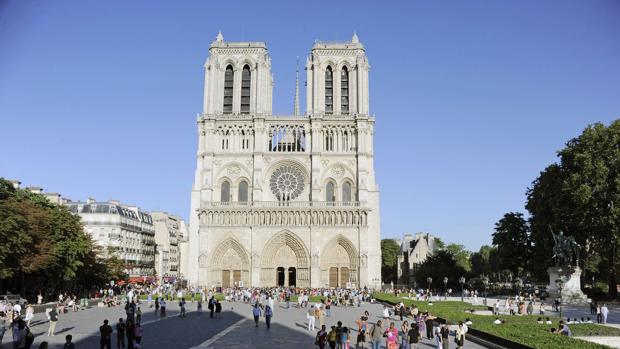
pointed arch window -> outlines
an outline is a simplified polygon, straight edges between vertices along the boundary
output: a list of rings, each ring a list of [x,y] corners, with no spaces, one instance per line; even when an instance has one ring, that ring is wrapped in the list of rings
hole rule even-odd
[[[342,202],[348,203],[352,201],[351,185],[349,182],[345,182],[343,185],[342,190]]]
[[[326,201],[329,202],[334,202],[335,200],[335,188],[334,183],[330,181],[330,182],[327,183],[326,188]]]
[[[342,69],[341,74],[341,111],[344,115],[349,113],[349,75],[348,70],[346,66],[345,65]]]
[[[332,69],[329,65],[325,72],[325,112],[329,114],[333,113],[333,73]]]
[[[249,65],[245,65],[242,70],[241,91],[241,99],[240,112],[243,114],[249,114],[250,110],[250,100],[251,78],[251,73]]]
[[[234,71],[232,65],[228,65],[225,70],[224,83],[223,107],[223,114],[232,114],[233,97]]]
[[[221,187],[221,196],[220,201],[223,202],[230,202],[230,182],[229,182],[226,180],[222,182]]]
[[[238,201],[244,203],[248,202],[248,184],[246,181],[242,181],[239,183],[238,194]]]

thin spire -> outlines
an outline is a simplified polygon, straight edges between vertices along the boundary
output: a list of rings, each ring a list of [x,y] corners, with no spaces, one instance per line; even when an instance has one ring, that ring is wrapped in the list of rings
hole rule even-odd
[[[295,90],[294,111],[294,116],[298,116],[300,115],[299,106],[299,62],[299,56],[297,56],[296,67],[296,83]]]
[[[221,30],[220,30],[217,35],[216,37],[216,41],[220,42],[224,40],[223,37],[222,32],[221,34]]]

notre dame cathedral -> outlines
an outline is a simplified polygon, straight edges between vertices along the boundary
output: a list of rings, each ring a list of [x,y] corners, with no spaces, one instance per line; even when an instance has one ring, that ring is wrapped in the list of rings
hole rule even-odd
[[[355,34],[349,42],[331,43],[315,42],[306,60],[306,112],[299,112],[299,81],[297,87],[293,116],[272,115],[272,78],[270,57],[265,42],[227,42],[220,33],[211,45],[205,67],[204,107],[197,120],[198,138],[197,163],[191,197],[190,227],[187,278],[192,285],[212,287],[258,287],[279,285],[305,287],[380,287],[381,266],[379,192],[375,178],[373,140],[375,120],[369,112],[369,66],[364,47]]]

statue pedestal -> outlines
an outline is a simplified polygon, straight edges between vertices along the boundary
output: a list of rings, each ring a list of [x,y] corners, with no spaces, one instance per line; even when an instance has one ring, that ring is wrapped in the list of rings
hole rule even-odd
[[[565,282],[562,292],[562,298],[563,302],[572,304],[587,303],[587,296],[582,291],[580,278],[582,271],[578,266],[571,275],[564,278]],[[549,283],[548,293],[551,298],[560,298],[560,292],[555,281],[560,278],[559,267],[548,267]]]

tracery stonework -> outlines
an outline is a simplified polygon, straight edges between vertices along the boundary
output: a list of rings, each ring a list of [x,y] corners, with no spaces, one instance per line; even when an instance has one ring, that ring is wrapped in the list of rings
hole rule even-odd
[[[195,180],[192,192],[187,277],[192,285],[220,287],[292,285],[303,287],[379,287],[380,261],[379,194],[373,167],[373,132],[375,120],[368,111],[368,65],[364,48],[355,34],[349,43],[315,43],[306,60],[306,109],[304,115],[272,116],[272,90],[271,63],[265,42],[226,42],[220,33],[211,45],[210,54],[205,64],[205,86],[203,111],[198,120],[198,147]],[[294,115],[301,108],[296,101]]]

